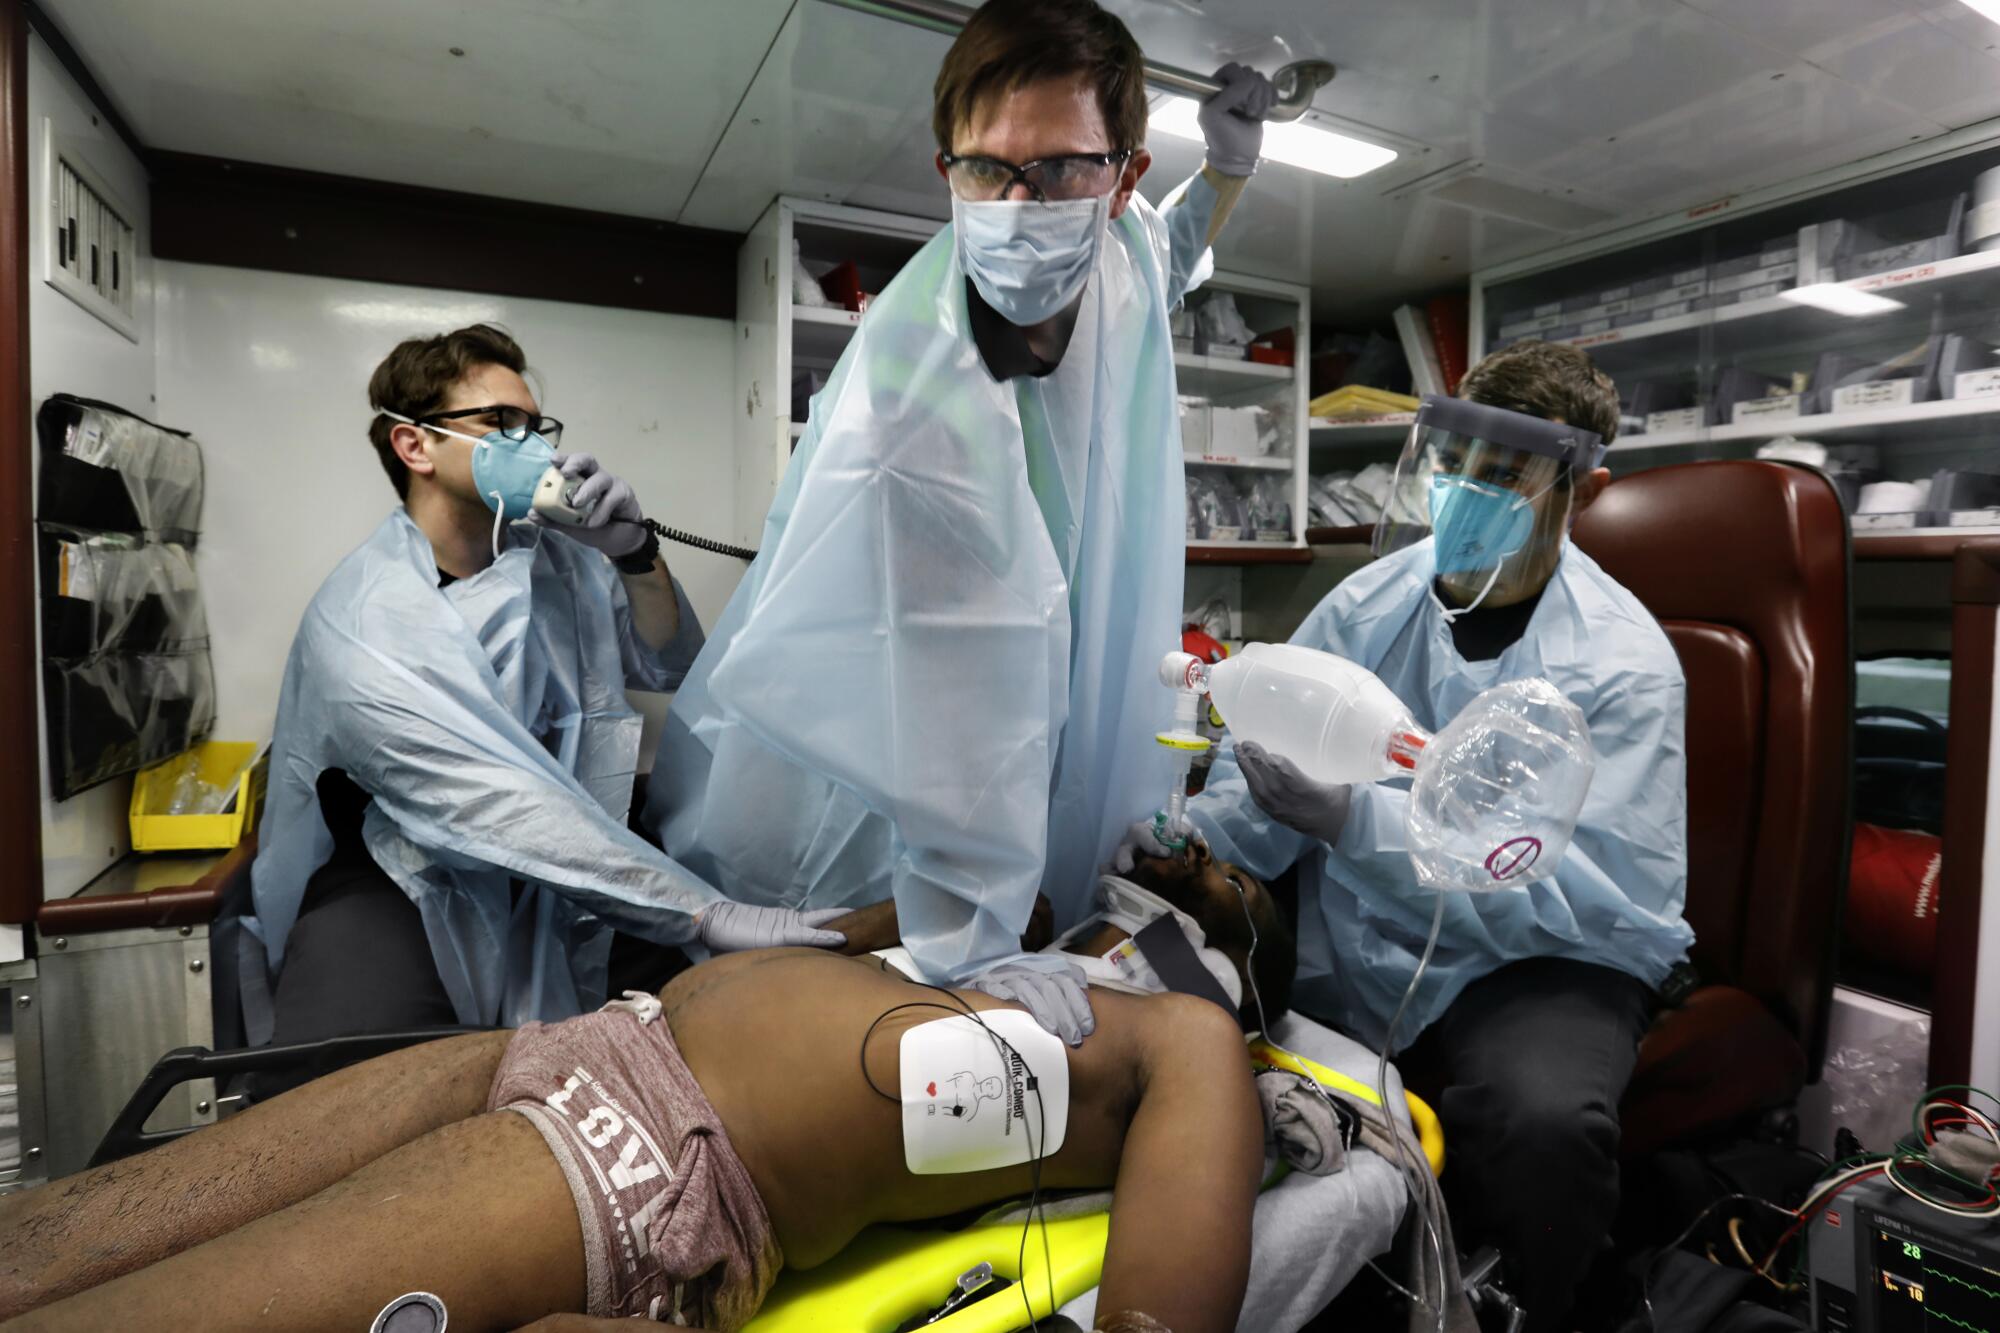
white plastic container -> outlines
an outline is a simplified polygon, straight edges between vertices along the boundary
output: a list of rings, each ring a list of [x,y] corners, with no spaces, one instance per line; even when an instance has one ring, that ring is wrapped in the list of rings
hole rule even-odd
[[[1587,724],[1580,710],[1545,679],[1514,680],[1482,692],[1434,737],[1417,726],[1398,698],[1371,672],[1339,656],[1292,645],[1252,644],[1236,655],[1209,667],[1186,653],[1169,653],[1160,666],[1162,683],[1187,693],[1206,691],[1238,742],[1254,742],[1322,784],[1369,783],[1400,776],[1413,778],[1405,811],[1405,834],[1416,883],[1427,888],[1487,892],[1523,886],[1554,874],[1569,845],[1596,767]],[[1169,830],[1182,829],[1181,802],[1174,801],[1165,822]]]
[[[1257,643],[1206,669],[1206,690],[1232,734],[1286,756],[1311,778],[1326,783],[1372,782],[1412,771],[1429,735],[1416,725],[1398,698],[1372,673],[1341,657],[1293,645]],[[1174,688],[1191,688],[1180,658],[1201,666],[1186,654],[1174,654],[1163,667],[1163,682]]]
[[[1963,242],[1968,247],[1982,253],[2000,249],[2000,168],[1991,168],[1974,177],[1971,204],[1965,216]]]

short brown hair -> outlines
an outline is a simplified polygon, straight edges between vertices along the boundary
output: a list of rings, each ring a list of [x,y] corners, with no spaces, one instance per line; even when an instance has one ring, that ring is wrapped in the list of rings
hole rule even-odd
[[[519,374],[525,372],[525,353],[508,333],[493,325],[477,324],[432,337],[408,339],[396,346],[372,373],[368,388],[370,406],[377,412],[369,428],[370,439],[399,496],[407,500],[410,483],[408,470],[390,443],[390,432],[399,423],[382,413],[389,410],[416,419],[441,409],[451,389],[478,365],[497,365]]]
[[[1458,392],[1461,398],[1546,419],[1556,419],[1598,434],[1607,445],[1615,438],[1620,422],[1620,402],[1614,382],[1580,348],[1528,339],[1487,355],[1465,375]]]
[[[971,123],[985,101],[1042,80],[1082,76],[1095,87],[1113,151],[1130,151],[1143,147],[1147,116],[1143,53],[1124,23],[1092,0],[988,0],[969,20],[945,56],[934,87],[933,129],[941,151],[952,152],[954,133]]]

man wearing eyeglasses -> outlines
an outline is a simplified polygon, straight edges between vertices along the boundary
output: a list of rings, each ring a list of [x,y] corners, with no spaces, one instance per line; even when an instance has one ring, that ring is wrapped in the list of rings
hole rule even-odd
[[[1178,642],[1184,562],[1184,489],[1168,314],[1208,271],[1207,247],[1255,165],[1274,89],[1252,70],[1228,65],[1202,114],[1208,162],[1157,211],[1135,193],[1148,165],[1143,54],[1122,23],[1090,0],[992,0],[972,17],[946,56],[936,82],[933,121],[952,220],[876,298],[813,408],[750,570],[675,700],[652,775],[646,816],[669,852],[734,898],[790,906],[860,905],[894,897],[903,942],[930,979],[1019,1001],[1073,1045],[1093,1028],[1081,971],[1057,958],[1022,954],[1018,941],[1040,890],[1065,926],[1087,907],[1081,896],[1128,822],[1157,807],[1165,774],[1153,757],[1163,693],[1154,677],[1160,654]]]
[[[239,952],[249,1039],[284,1042],[457,1023],[472,1026],[558,1020],[601,1005],[611,984],[613,928],[664,946],[697,940],[713,949],[843,942],[792,911],[732,903],[627,828],[642,725],[624,690],[673,690],[704,641],[693,611],[666,566],[632,489],[586,454],[556,454],[563,425],[539,412],[519,345],[501,329],[478,325],[398,345],[370,378],[371,443],[403,502],[330,576],[304,614],[284,675],[246,934],[264,950]],[[577,483],[569,504],[587,515],[579,527],[547,528],[530,511],[537,484],[552,466]],[[628,950],[637,964],[658,950]]]

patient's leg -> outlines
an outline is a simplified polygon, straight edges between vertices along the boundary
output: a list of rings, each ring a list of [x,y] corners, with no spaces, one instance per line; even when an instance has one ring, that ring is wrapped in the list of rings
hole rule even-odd
[[[481,1113],[510,1033],[496,1032],[444,1039],[352,1066],[147,1153],[0,1200],[0,1320],[132,1271],[309,1197],[384,1154],[440,1127]]]
[[[222,1330],[364,1329],[385,1304],[411,1290],[431,1291],[445,1302],[453,1329],[517,1328],[550,1313],[584,1307],[585,1263],[575,1206],[565,1177],[533,1124],[504,1111],[446,1126],[384,1156],[324,1192],[152,1266],[35,1311],[7,1330],[203,1329]]]

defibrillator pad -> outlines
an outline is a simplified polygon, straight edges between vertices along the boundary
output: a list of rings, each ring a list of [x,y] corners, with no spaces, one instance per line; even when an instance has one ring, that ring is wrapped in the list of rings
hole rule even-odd
[[[927,1022],[906,1030],[900,1043],[900,1081],[906,1166],[913,1175],[956,1174],[1014,1166],[1053,1155],[1064,1144],[1069,1098],[1069,1074],[1065,1044],[1024,1011],[996,1009],[983,1011],[977,1020],[961,1016]]]

